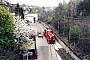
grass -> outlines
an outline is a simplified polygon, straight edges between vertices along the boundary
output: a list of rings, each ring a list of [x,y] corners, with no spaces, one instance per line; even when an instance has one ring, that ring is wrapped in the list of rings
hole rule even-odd
[[[68,52],[67,54],[65,50],[63,50],[64,53],[66,57],[70,60],[74,60],[74,57],[73,59],[69,53]],[[57,36],[61,36],[57,33],[59,32],[52,27],[50,25],[49,27],[51,27],[51,28],[55,33]]]
[[[72,58],[70,54],[68,52],[67,54],[65,50],[63,50],[64,55],[70,60],[74,60],[76,59]],[[58,34],[58,31],[52,27],[53,26],[48,25],[54,32],[59,38],[60,34]]]
[[[67,54],[65,50],[63,50],[64,53],[69,60],[74,60],[76,59],[72,58],[70,54],[68,52]]]

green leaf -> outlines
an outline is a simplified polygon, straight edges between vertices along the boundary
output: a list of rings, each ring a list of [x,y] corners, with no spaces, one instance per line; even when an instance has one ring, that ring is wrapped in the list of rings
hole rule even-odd
[[[13,25],[14,21],[13,16],[9,14],[11,13],[3,7],[0,6],[0,45],[4,45],[2,46],[7,47],[11,46],[14,41],[13,42],[14,37],[13,39],[13,33],[14,29],[15,29]]]

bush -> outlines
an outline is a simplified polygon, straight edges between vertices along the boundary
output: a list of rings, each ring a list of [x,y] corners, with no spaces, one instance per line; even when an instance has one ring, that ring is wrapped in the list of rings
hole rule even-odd
[[[70,39],[74,41],[74,40],[78,40],[81,30],[79,27],[80,26],[74,25],[76,26],[71,27],[69,33]]]
[[[13,20],[13,16],[10,15],[9,11],[5,9],[5,8],[0,6],[0,43],[1,47],[6,48],[12,46],[14,42],[13,39],[14,39],[13,34],[14,29]]]

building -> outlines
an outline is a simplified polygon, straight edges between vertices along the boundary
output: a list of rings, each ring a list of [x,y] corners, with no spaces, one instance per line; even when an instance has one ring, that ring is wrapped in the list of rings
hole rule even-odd
[[[15,13],[15,6],[16,8],[17,4],[11,4],[10,8],[10,12],[13,13]]]
[[[4,7],[8,10],[9,10],[11,5],[8,1],[0,0],[0,6]]]

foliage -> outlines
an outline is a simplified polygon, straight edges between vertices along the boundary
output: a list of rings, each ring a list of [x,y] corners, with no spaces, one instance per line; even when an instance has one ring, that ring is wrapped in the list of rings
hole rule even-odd
[[[90,0],[83,0],[83,1],[78,4],[80,5],[77,5],[77,15],[84,14],[82,15],[86,16],[90,15]]]
[[[24,19],[24,15],[23,8],[19,6],[21,5],[17,4],[17,6],[15,8],[15,15],[18,16],[18,15],[21,16],[21,19]]]
[[[10,14],[5,8],[0,6],[0,45],[2,45],[2,47],[6,48],[12,46],[14,42],[13,39],[14,38],[13,35],[14,28],[13,23],[13,18]]]
[[[79,26],[76,25],[76,26],[71,27],[69,33],[70,39],[73,40],[78,40],[81,30],[79,27]]]
[[[72,2],[72,0],[70,4],[64,4],[64,5],[60,3],[59,6],[57,6],[54,10],[50,12],[46,12],[42,14],[41,15],[41,19],[39,20],[44,20],[42,21],[48,23],[49,21],[49,24],[59,32],[59,35],[63,37],[63,36],[65,33],[65,36],[64,37],[69,38],[70,38],[70,43],[71,41],[74,45],[74,47],[77,51],[80,50],[82,56],[82,53],[85,49],[86,51],[84,52],[88,51],[86,52],[90,52],[90,31],[88,31],[90,28],[89,24],[88,26],[89,23],[86,19],[85,21],[87,22],[82,21],[85,20],[83,18],[85,17],[81,18],[83,20],[78,19],[78,16],[86,16],[90,15],[90,0],[83,0],[78,3],[76,3],[77,8],[76,6],[75,8],[75,4],[72,4],[74,2],[75,3],[75,1]],[[62,40],[64,41],[68,43],[66,40]],[[88,22],[88,24],[85,23]],[[58,27],[59,25],[59,29]],[[62,33],[64,32],[64,34]],[[70,45],[72,45],[71,43]],[[74,18],[76,19],[73,19]]]
[[[20,7],[19,9],[19,13],[21,17],[21,19],[25,19],[24,18],[23,8]]]
[[[90,42],[90,29],[87,34],[88,36],[88,38],[87,38]]]
[[[18,3],[15,8],[15,14],[16,16],[19,15],[19,9],[20,7]]]
[[[67,54],[65,50],[63,50],[64,53],[69,60],[74,60],[74,57],[73,59],[69,53],[68,52]]]
[[[42,21],[44,22],[51,25],[52,26],[57,30],[58,30],[58,32],[61,34],[59,35],[63,35],[63,32],[67,32],[69,30],[66,28],[67,26],[64,19],[65,17],[64,18],[65,14],[67,18],[68,12],[68,8],[67,10],[68,7],[66,3],[64,4],[59,3],[59,6],[57,7],[52,11],[43,12],[43,14],[41,14],[40,18],[41,16],[40,20],[44,20]],[[60,28],[58,28],[59,25]],[[58,24],[58,22],[59,22],[59,23]],[[61,32],[62,33],[60,33],[60,32]]]
[[[46,22],[48,24],[52,23],[51,22],[50,17],[46,18],[45,17],[44,22]]]

